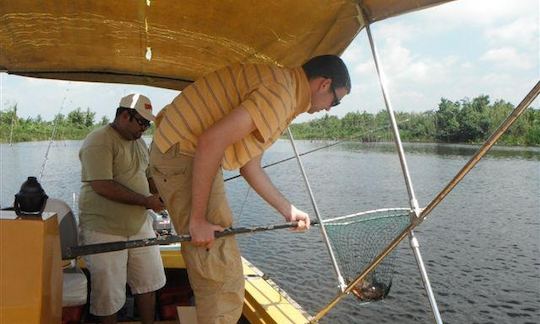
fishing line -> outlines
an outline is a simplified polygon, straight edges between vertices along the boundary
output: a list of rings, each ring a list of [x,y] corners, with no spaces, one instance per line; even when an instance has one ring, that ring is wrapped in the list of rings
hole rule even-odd
[[[40,174],[39,176],[39,180],[41,183],[46,165],[47,160],[48,162],[48,157],[50,150],[51,147],[54,140],[54,137],[56,133],[57,127],[59,123],[57,118],[56,117],[60,114],[64,107],[64,104],[66,100],[67,96],[67,94],[66,94],[63,99],[62,103],[58,112],[54,119],[53,118],[54,122],[53,128],[49,142],[44,158],[41,168]],[[66,88],[66,92],[70,91]]]
[[[11,120],[10,137],[9,144],[10,146],[14,145],[12,143],[14,127],[16,122],[17,116],[17,105],[15,104],[13,111],[12,122]]]
[[[247,188],[246,193],[244,197],[243,202],[241,206],[238,218],[240,220],[243,213],[243,211],[245,204],[247,201],[249,194],[251,190],[251,188],[248,184]]]
[[[299,156],[302,156],[313,153],[317,151],[321,150],[349,141],[356,139],[379,130],[388,128],[390,125],[385,126],[381,127],[370,130],[371,131],[360,132],[355,135],[346,138],[327,145],[310,150],[299,154]],[[296,156],[293,156],[274,162],[262,166],[263,169],[269,167],[277,165],[288,161],[296,158]],[[224,180],[225,182],[231,180],[241,177],[238,173],[237,175],[229,177]],[[409,119],[404,120],[399,123],[404,123],[409,121]]]

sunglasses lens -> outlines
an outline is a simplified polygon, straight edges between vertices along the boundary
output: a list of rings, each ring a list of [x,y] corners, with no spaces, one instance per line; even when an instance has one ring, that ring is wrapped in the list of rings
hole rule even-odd
[[[331,86],[334,98],[333,103],[332,101],[332,105],[333,107],[339,105],[340,103],[340,99],[338,97],[334,87],[332,86]]]
[[[139,125],[145,127],[149,127],[150,125],[150,121],[146,120],[147,119],[142,119],[136,118],[137,121]]]
[[[138,117],[135,113],[132,113],[130,114],[133,119],[135,119],[135,120],[139,126],[147,128],[150,127],[151,122],[149,120],[142,118]]]

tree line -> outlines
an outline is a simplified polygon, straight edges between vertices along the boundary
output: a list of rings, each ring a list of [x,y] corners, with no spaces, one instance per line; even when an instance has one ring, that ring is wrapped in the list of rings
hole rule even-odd
[[[482,95],[471,100],[466,98],[458,101],[452,101],[442,98],[436,110],[418,113],[410,112],[397,112],[396,117],[402,141],[409,142],[475,143],[483,142],[502,122],[514,108],[513,104],[500,100],[490,103],[489,96]],[[96,122],[95,114],[88,109],[77,108],[66,115],[59,113],[50,121],[46,121],[39,115],[34,118],[22,118],[17,115],[17,106],[13,105],[4,111],[0,111],[0,138],[2,142],[13,142],[47,140],[83,139],[91,130],[110,122],[106,116]],[[296,139],[349,139],[369,142],[374,141],[390,141],[391,137],[389,116],[385,110],[374,114],[358,111],[349,113],[342,118],[326,115],[321,118],[307,122],[290,125]],[[524,113],[498,142],[509,145],[521,145],[536,146],[540,145],[540,109],[527,109]],[[147,133],[153,133],[153,126]]]
[[[17,115],[17,106],[16,104],[4,111],[0,111],[0,138],[2,142],[18,142],[29,141],[48,140],[52,137],[54,132],[54,140],[77,139],[83,139],[90,131],[99,126],[109,123],[108,117],[103,117],[100,121],[96,123],[95,118],[96,113],[87,108],[84,110],[79,107],[70,112],[66,115],[59,113],[54,116],[53,120],[49,121],[44,120],[39,114],[35,117],[22,118]]]
[[[469,143],[480,143],[486,140],[511,112],[515,108],[512,104],[503,100],[498,100],[491,104],[488,95],[481,95],[471,100],[466,98],[458,101],[453,101],[442,98],[436,110],[418,113],[396,112],[395,115],[402,141],[407,142]],[[326,115],[318,119],[303,123],[291,125],[291,129],[296,139],[351,139],[369,142],[376,141],[391,141],[391,132],[389,114],[385,110],[374,114],[366,112],[352,112],[347,114],[342,118]],[[517,145],[536,146],[540,145],[540,109],[529,108],[523,114],[501,138],[498,143],[509,145]]]

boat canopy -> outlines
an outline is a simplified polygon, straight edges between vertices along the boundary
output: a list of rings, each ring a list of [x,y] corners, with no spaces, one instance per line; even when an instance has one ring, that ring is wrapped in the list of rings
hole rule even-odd
[[[246,62],[273,63],[285,66],[298,66],[313,56],[323,54],[341,54],[365,25],[365,20],[369,23],[442,3],[449,0],[372,0],[358,1],[346,0],[318,1],[306,0],[242,1],[220,0],[181,0],[80,1],[62,0],[51,1],[17,0],[0,3],[0,71],[20,75],[54,79],[139,84],[180,90],[197,78],[211,71],[234,62]]]

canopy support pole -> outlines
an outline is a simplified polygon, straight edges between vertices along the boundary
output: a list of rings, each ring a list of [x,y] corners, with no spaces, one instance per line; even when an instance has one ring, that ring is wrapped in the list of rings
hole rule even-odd
[[[415,195],[400,135],[391,101],[388,94],[384,72],[379,64],[379,60],[370,27],[370,23],[366,18],[363,9],[362,14],[364,18],[365,26],[370,45],[371,50],[384,100],[389,116],[391,124],[403,174],[409,197],[410,206],[413,211],[413,215],[411,215],[411,221],[419,217],[421,211]],[[419,244],[412,229],[409,233],[410,245],[415,257],[424,287],[428,297],[434,319],[437,324],[443,324],[435,298],[419,248]]]
[[[297,161],[308,192],[310,198],[312,203],[317,220],[320,225],[320,229],[323,236],[324,241],[330,255],[331,261],[338,280],[338,287],[342,293],[347,286],[340,271],[338,264],[333,251],[331,247],[329,239],[326,231],[325,226],[320,216],[320,213],[317,205],[311,188],[302,162],[300,156],[296,147],[292,133],[288,126],[287,130],[290,141]]]

